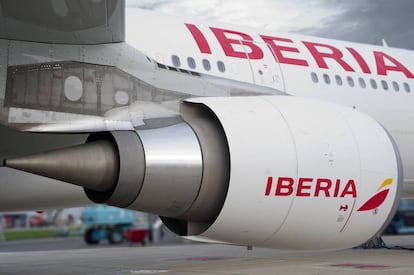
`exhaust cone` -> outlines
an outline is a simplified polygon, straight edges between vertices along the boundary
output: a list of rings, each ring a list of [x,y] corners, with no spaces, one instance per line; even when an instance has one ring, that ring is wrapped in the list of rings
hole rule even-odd
[[[89,189],[101,192],[109,191],[113,189],[117,181],[119,170],[119,158],[117,150],[109,141],[102,140],[85,144],[38,154],[26,156],[5,160],[5,166],[30,173],[47,177],[77,185]]]

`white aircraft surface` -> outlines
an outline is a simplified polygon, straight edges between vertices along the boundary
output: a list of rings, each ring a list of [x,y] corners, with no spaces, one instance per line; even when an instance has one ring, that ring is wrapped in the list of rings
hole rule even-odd
[[[1,0],[3,27],[0,31],[0,124],[18,131],[29,140],[47,135],[41,149],[22,150],[4,157],[4,167],[0,168],[0,210],[37,209],[82,205],[89,201],[158,214],[169,229],[181,236],[240,245],[293,249],[335,249],[355,246],[368,240],[380,232],[392,217],[402,196],[411,196],[414,183],[414,147],[410,145],[413,139],[414,55],[412,51],[297,35],[275,33],[247,28],[175,18],[136,9],[126,10],[123,0],[43,1],[25,1],[25,12],[20,7],[22,1]],[[69,137],[78,138],[75,146],[63,145],[47,149],[48,145]],[[5,133],[1,142],[12,143]]]

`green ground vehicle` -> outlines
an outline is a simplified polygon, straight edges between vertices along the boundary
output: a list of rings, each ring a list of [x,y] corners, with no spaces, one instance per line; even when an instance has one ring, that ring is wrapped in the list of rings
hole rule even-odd
[[[125,234],[130,228],[134,226],[136,219],[134,211],[103,205],[97,205],[95,206],[87,207],[82,211],[81,216],[82,223],[86,226],[84,237],[85,242],[91,245],[97,244],[102,240],[107,240],[111,244],[118,244],[123,242]]]

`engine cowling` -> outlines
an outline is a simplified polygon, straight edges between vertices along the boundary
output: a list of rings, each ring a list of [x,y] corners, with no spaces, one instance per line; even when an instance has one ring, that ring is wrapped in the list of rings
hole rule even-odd
[[[402,184],[402,168],[398,150],[391,137],[379,123],[358,111],[329,103],[294,97],[279,96],[273,97],[198,98],[185,101],[180,108],[183,122],[169,127],[131,132],[119,132],[92,134],[85,145],[45,154],[5,161],[7,166],[83,186],[91,201],[157,214],[172,231],[183,236],[200,236],[204,238],[242,245],[292,249],[333,249],[350,247],[363,243],[379,232],[395,212]],[[99,160],[92,159],[99,154]]]
[[[201,235],[208,238],[240,244],[292,249],[333,249],[358,245],[366,241],[380,231],[393,215],[398,202],[402,181],[402,167],[398,151],[395,144],[384,128],[371,118],[357,111],[328,103],[290,97],[265,97],[261,98],[198,99],[191,101],[201,103],[211,109],[218,118],[224,130],[230,152],[230,180],[225,202],[215,222]]]

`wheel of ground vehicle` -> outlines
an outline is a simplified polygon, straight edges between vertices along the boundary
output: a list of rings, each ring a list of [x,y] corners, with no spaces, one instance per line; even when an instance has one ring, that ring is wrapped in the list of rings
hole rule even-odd
[[[108,236],[108,240],[110,244],[117,244],[122,243],[124,239],[122,230],[119,228],[113,228],[109,230]]]
[[[99,243],[100,242],[99,238],[97,238],[96,230],[92,228],[88,228],[84,235],[84,239],[87,244],[91,245],[95,245]]]

